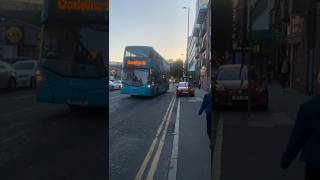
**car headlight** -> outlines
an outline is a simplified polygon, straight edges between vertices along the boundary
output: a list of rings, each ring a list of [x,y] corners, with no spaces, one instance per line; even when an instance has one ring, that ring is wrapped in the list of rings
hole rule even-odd
[[[44,77],[43,76],[39,70],[38,69],[35,73],[35,75],[37,83],[43,82],[44,81]]]
[[[146,86],[149,88],[151,88],[151,85],[149,84]]]

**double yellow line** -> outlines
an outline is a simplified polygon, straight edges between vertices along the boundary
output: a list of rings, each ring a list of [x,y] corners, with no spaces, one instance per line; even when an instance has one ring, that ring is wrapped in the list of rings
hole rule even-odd
[[[159,161],[162,150],[166,136],[168,127],[171,117],[173,109],[175,104],[176,98],[176,96],[173,96],[166,111],[165,115],[163,118],[159,128],[158,129],[156,135],[151,144],[143,162],[141,165],[139,170],[135,178],[135,180],[141,180],[146,168],[158,142],[159,141],[154,157],[148,172],[146,180],[153,180],[154,175],[158,166]],[[161,140],[160,138],[161,135]]]

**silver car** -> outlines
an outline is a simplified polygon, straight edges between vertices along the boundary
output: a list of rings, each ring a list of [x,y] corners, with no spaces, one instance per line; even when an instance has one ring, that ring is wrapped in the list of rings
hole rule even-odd
[[[18,87],[28,87],[34,89],[36,88],[36,80],[35,76],[38,65],[38,62],[35,60],[27,60],[23,61],[19,61],[13,64],[13,68],[15,69],[16,73],[17,88]]]
[[[16,74],[14,68],[9,64],[3,61],[0,61],[0,89],[6,89],[10,91],[14,91],[16,88]]]

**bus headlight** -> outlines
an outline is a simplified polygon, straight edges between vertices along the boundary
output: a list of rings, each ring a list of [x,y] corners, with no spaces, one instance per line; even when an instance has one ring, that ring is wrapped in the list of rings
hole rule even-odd
[[[39,70],[38,69],[35,73],[35,75],[37,83],[40,83],[44,81],[44,78]]]
[[[149,84],[146,86],[149,88],[151,88],[151,85]]]

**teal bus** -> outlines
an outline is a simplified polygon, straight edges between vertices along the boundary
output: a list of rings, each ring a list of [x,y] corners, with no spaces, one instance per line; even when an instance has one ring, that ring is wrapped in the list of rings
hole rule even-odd
[[[169,86],[170,66],[166,60],[159,55],[159,53],[149,46],[127,46],[124,53],[123,66],[122,71],[123,69],[123,87],[121,90],[121,94],[127,94],[135,96],[155,96],[161,93],[168,92]]]
[[[36,93],[37,101],[43,103],[66,104],[72,107],[84,106],[99,107],[108,107],[108,91],[107,87],[108,69],[108,0],[79,0],[75,1],[71,0],[45,0],[43,5],[41,23],[42,23],[40,53],[40,61],[38,69],[36,73],[37,85]]]

